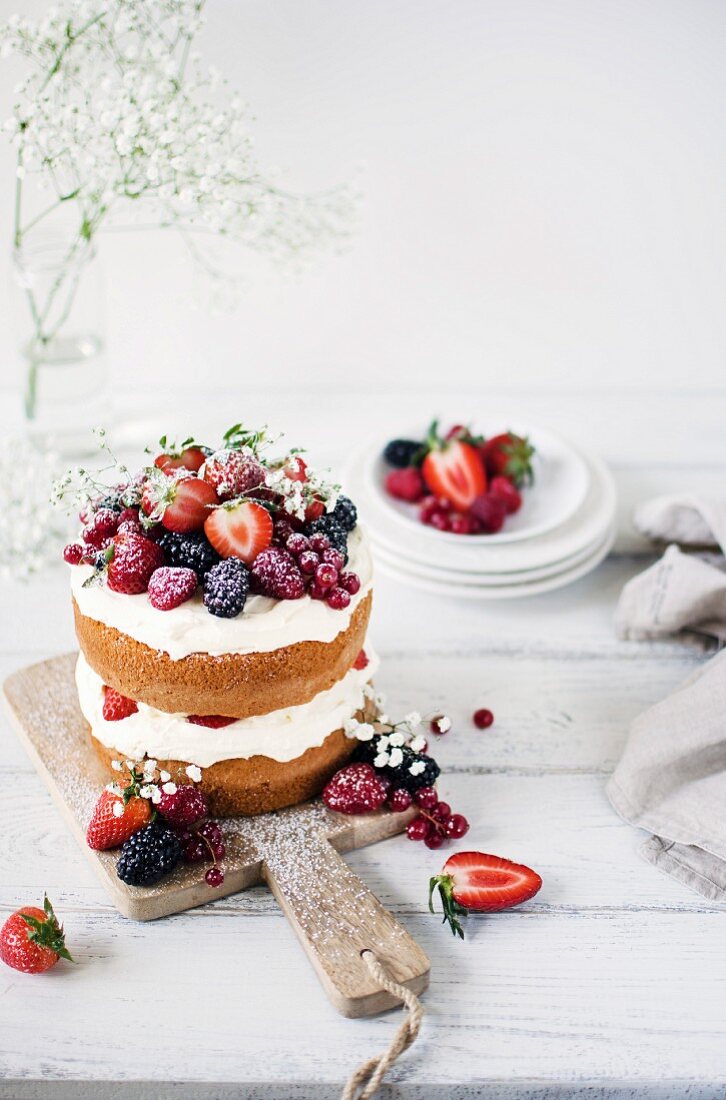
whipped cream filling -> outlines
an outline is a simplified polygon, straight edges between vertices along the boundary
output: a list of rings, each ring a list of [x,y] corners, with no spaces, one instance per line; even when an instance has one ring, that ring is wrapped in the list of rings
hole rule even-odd
[[[358,574],[362,585],[345,610],[334,610],[324,602],[305,596],[298,600],[276,600],[261,596],[249,596],[242,614],[232,619],[223,619],[210,614],[204,606],[200,590],[191,600],[169,611],[161,611],[152,606],[146,594],[130,595],[114,592],[104,583],[82,587],[93,572],[92,566],[71,566],[71,584],[73,595],[80,610],[85,616],[113,627],[155,650],[164,652],[174,661],[199,652],[215,656],[233,653],[268,652],[304,641],[332,642],[339,633],[347,629],[354,611],[372,588],[372,563],[367,533],[358,525],[348,538],[349,563],[345,568]]]
[[[282,763],[294,759],[310,748],[321,745],[330,733],[338,729],[364,705],[364,687],[379,665],[378,658],[367,643],[365,651],[370,663],[362,670],[352,669],[331,688],[320,693],[307,703],[240,720],[217,730],[187,722],[186,715],[166,713],[138,702],[138,712],[122,720],[110,722],[103,719],[104,683],[80,654],[76,667],[76,680],[81,710],[97,739],[108,748],[118,751],[120,757],[140,761],[145,757],[177,760],[204,768],[223,760],[261,755]]]

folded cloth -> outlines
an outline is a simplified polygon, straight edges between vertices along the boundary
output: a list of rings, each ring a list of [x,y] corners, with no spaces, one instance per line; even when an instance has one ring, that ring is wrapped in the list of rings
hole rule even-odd
[[[630,581],[623,590],[616,613],[616,632],[623,639],[650,639],[681,635],[682,640],[725,643],[726,639],[726,562],[722,555],[726,552],[726,503],[698,498],[666,496],[646,502],[636,510],[632,521],[638,530],[651,539],[684,545],[719,548],[722,554],[701,556],[683,553],[676,545],[670,545],[659,562]]]
[[[640,847],[641,854],[651,863],[713,901],[726,901],[726,696],[726,650],[705,664],[676,692],[644,713],[633,724],[626,748],[606,791],[615,810],[627,821],[654,834]]]

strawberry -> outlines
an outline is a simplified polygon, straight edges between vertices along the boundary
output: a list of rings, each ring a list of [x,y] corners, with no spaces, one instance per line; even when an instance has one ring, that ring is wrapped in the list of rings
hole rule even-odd
[[[329,809],[345,814],[360,814],[378,810],[386,800],[389,786],[384,783],[369,763],[353,763],[338,771],[323,790],[322,800]]]
[[[307,481],[307,466],[303,459],[298,455],[292,455],[287,461],[284,470],[285,476],[291,480],[303,483]]]
[[[204,523],[204,530],[207,538],[216,551],[224,558],[236,557],[247,564],[251,564],[260,552],[271,544],[273,532],[273,522],[269,512],[260,504],[250,501],[243,500],[229,505],[223,505],[213,510]]]
[[[258,488],[263,488],[265,484],[265,469],[253,455],[239,450],[223,449],[212,454],[206,461],[203,473],[204,480],[212,486],[221,500],[230,500]]]
[[[158,545],[142,535],[131,533],[123,533],[115,536],[111,545],[106,552],[108,556],[107,575],[108,586],[114,591],[129,594],[139,594],[147,590],[149,579],[155,570],[164,565],[164,553]]]
[[[237,718],[218,715],[187,715],[187,721],[193,724],[212,729],[222,728],[239,720]]]
[[[411,503],[415,503],[422,499],[425,490],[421,474],[416,467],[407,467],[400,469],[393,469],[385,477],[385,488],[391,496]]]
[[[482,459],[477,447],[456,437],[448,440],[441,440],[438,434],[438,425],[435,421],[429,430],[428,439],[429,452],[423,460],[422,473],[426,485],[435,496],[447,499],[458,512],[466,512],[474,499],[486,490],[486,475]]]
[[[162,525],[167,529],[179,533],[186,533],[201,529],[210,513],[210,508],[220,502],[215,490],[208,482],[193,475],[186,476],[177,472],[172,476],[159,480],[154,478],[147,481],[142,494],[141,508],[147,519],[161,520]]]
[[[489,487],[489,491],[491,495],[499,497],[505,505],[507,514],[514,514],[521,508],[522,502],[522,497],[517,487],[509,478],[502,476],[495,476],[491,481]]]
[[[489,477],[504,476],[508,478],[518,487],[525,483],[531,484],[533,480],[533,473],[531,460],[535,450],[526,437],[521,437],[510,431],[491,437],[481,447],[481,454]]]
[[[106,789],[101,794],[95,806],[87,829],[86,838],[88,846],[95,850],[104,850],[119,847],[132,835],[147,824],[151,818],[151,808],[149,800],[133,794],[126,798],[126,792],[119,793]],[[137,784],[134,789],[138,790]]]
[[[517,905],[532,898],[542,886],[542,878],[527,866],[515,863],[501,857],[479,852],[459,852],[450,857],[444,866],[441,874],[431,878],[429,885],[429,910],[433,912],[433,892],[438,889],[442,902],[445,922],[449,922],[453,934],[464,938],[464,932],[457,918],[469,911],[486,912],[496,912]]]
[[[105,721],[118,721],[126,718],[133,714],[138,712],[138,707],[135,701],[124,696],[115,689],[107,685],[104,685],[104,699],[102,713]]]
[[[358,654],[352,666],[354,670],[363,670],[369,665],[369,660],[365,650],[361,649]]]
[[[59,924],[46,894],[43,909],[36,907],[23,907],[14,912],[5,922],[0,930],[0,959],[11,968],[26,973],[40,973],[53,967],[61,957],[74,962],[65,945],[63,929]]]
[[[206,461],[206,456],[203,450],[196,446],[185,446],[181,451],[164,453],[159,454],[154,460],[154,465],[167,473],[177,469],[185,469],[196,473]]]

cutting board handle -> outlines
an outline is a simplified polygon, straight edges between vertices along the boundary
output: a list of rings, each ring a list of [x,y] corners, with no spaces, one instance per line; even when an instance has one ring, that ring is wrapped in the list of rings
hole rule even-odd
[[[294,858],[265,859],[262,870],[263,877],[291,924],[334,1006],[346,1017],[359,1017],[377,1014],[400,1003],[376,981],[360,954],[367,949],[373,951],[387,972],[398,982],[418,994],[428,986],[430,963],[421,948],[350,869],[325,836],[321,834],[295,852]]]

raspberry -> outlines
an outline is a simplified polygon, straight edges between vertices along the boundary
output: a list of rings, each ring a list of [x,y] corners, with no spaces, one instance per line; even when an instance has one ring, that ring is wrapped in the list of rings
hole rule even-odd
[[[219,555],[211,545],[204,534],[200,532],[193,532],[184,534],[168,531],[163,528],[158,539],[158,545],[162,546],[168,565],[192,569],[202,581],[209,570],[221,560]]]
[[[271,546],[257,555],[252,568],[252,574],[257,589],[264,595],[277,599],[300,599],[305,593],[305,584],[301,571],[289,551]]]
[[[249,492],[253,489],[263,487],[265,482],[265,470],[254,456],[243,451],[225,449],[216,452],[206,459],[203,476],[205,481],[213,486],[221,500],[230,500]]]
[[[425,491],[423,479],[419,470],[414,467],[408,467],[401,469],[395,469],[388,473],[385,479],[385,488],[390,495],[398,499],[413,503],[420,501],[423,497]]]
[[[386,784],[382,784],[371,764],[359,763],[346,766],[335,774],[323,791],[322,797],[325,804],[329,809],[345,814],[355,814],[371,812],[380,808],[386,800],[387,792]]]
[[[505,505],[507,514],[514,514],[521,508],[522,502],[522,497],[516,486],[506,476],[497,476],[492,479],[489,485],[489,490],[490,494],[499,497]]]
[[[139,594],[147,590],[148,583],[154,571],[164,565],[164,554],[159,546],[144,536],[125,533],[114,537],[112,545],[112,555],[108,564],[107,575],[108,586],[114,591],[129,594]]]
[[[174,831],[166,825],[156,820],[133,834],[123,845],[117,867],[117,876],[127,884],[137,886],[147,886],[156,882],[175,868],[182,858],[182,848]]]
[[[204,578],[204,603],[210,613],[218,617],[232,618],[240,614],[245,605],[250,585],[250,574],[244,564],[237,558],[228,558],[213,566]]]
[[[72,565],[79,565],[82,559],[83,559],[85,551],[83,546],[78,543],[71,543],[66,546],[63,551],[63,557],[65,562]]]
[[[193,596],[198,584],[197,574],[191,569],[172,567],[161,567],[154,572],[149,580],[148,591],[150,603],[157,609],[164,611],[178,607]]]
[[[361,584],[359,576],[356,573],[348,571],[350,572],[342,572],[339,577],[339,585],[343,588],[351,595],[355,595],[360,590]]]
[[[218,715],[189,715],[186,720],[193,724],[213,729],[222,728],[237,721],[237,718]]]
[[[472,502],[470,510],[472,514],[479,522],[486,533],[496,533],[502,528],[507,512],[506,506],[501,497],[488,492],[479,496]]]
[[[157,811],[173,825],[178,826],[184,826],[191,825],[207,815],[208,808],[206,799],[202,792],[192,785],[183,785],[176,788],[175,793],[169,793],[162,791],[161,798],[157,805]]]
[[[348,533],[344,527],[331,515],[326,514],[315,520],[307,526],[306,532],[311,536],[311,548],[317,552],[322,553],[328,546],[318,546],[313,540],[312,536],[316,534],[323,534],[328,540],[329,545],[340,552],[347,561],[347,545]]]
[[[384,459],[388,464],[397,468],[403,468],[412,466],[418,453],[422,451],[423,447],[422,443],[416,441],[396,439],[389,442],[385,448],[383,454]]]
[[[349,532],[353,530],[357,524],[358,519],[356,506],[348,497],[341,495],[338,499],[334,509],[331,514],[333,518],[345,531]]]
[[[349,606],[350,602],[350,594],[343,588],[339,586],[335,586],[328,591],[326,595],[326,602],[333,610],[343,610]]]
[[[89,522],[83,530],[82,534],[83,542],[99,550],[117,531],[119,524],[119,514],[108,508],[101,508],[93,514]]]
[[[135,701],[124,696],[115,689],[109,686],[104,686],[104,698],[102,714],[105,721],[118,721],[126,718],[133,714],[138,712],[138,707]]]

